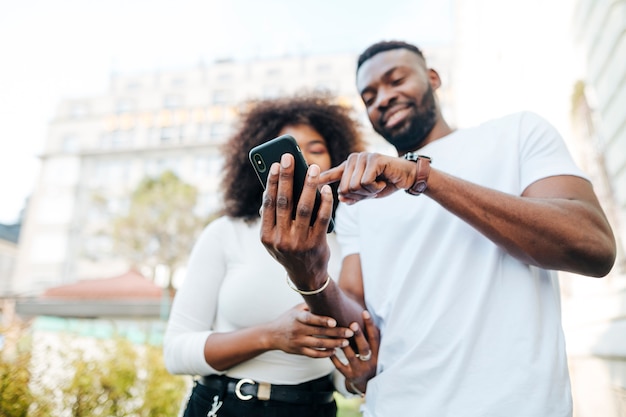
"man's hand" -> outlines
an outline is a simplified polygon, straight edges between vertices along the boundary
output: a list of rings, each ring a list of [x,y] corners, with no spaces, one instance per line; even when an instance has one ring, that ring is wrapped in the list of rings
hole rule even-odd
[[[336,356],[332,356],[331,360],[335,366],[346,378],[346,387],[348,391],[355,392],[355,388],[363,394],[366,390],[367,382],[376,375],[380,340],[380,334],[371,317],[367,311],[363,311],[362,316],[364,324],[364,331],[361,330],[357,323],[353,323],[349,326],[355,332],[355,342],[359,353],[357,354],[351,346],[347,346],[343,348],[346,361],[343,361]]]
[[[388,156],[375,153],[362,152],[352,154],[341,165],[324,172],[320,176],[320,183],[327,184],[339,181],[338,191],[340,200],[345,203],[352,204],[364,199],[385,197],[401,189],[406,189],[412,186],[415,181],[415,163],[401,158]]]

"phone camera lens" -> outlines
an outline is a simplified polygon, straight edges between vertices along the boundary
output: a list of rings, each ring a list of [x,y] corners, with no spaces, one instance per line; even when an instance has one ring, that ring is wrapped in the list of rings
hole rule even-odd
[[[266,166],[260,154],[255,154],[254,157],[254,159],[258,172],[262,172],[261,173],[266,171]]]

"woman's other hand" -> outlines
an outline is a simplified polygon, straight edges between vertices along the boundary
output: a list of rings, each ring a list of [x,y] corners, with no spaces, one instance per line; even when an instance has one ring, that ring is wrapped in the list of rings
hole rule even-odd
[[[337,321],[330,317],[319,316],[310,312],[306,304],[302,303],[285,312],[275,320],[268,324],[268,341],[272,349],[278,349],[288,353],[305,355],[314,358],[321,358],[333,356],[336,348],[342,348],[349,345],[348,339],[354,335],[354,331],[348,328],[337,327]]]

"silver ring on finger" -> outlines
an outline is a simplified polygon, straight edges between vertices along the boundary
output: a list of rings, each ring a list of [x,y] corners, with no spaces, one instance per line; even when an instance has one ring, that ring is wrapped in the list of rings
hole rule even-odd
[[[368,361],[370,360],[372,355],[372,351],[371,350],[366,354],[364,355],[356,354],[356,357],[362,361]]]

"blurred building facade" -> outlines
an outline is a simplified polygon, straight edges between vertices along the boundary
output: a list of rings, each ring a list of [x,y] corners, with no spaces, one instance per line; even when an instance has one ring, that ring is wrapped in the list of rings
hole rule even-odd
[[[356,52],[326,55],[294,56],[243,61],[220,61],[184,70],[112,77],[109,91],[101,96],[63,100],[50,125],[39,178],[28,208],[15,272],[10,289],[15,294],[34,295],[50,287],[72,283],[80,279],[99,278],[120,274],[129,268],[128,262],[111,254],[112,239],[99,233],[114,217],[124,214],[128,207],[131,192],[145,176],[156,177],[165,170],[172,170],[184,181],[193,185],[199,190],[198,214],[208,214],[218,208],[220,201],[218,182],[222,164],[219,147],[229,135],[242,105],[249,99],[268,98],[315,90],[330,91],[344,105],[353,107],[364,128],[366,139],[373,149],[385,151],[386,144],[371,129],[355,86]],[[445,47],[431,52],[435,61],[447,59]],[[440,94],[447,109],[450,95],[444,88]]]
[[[564,314],[575,399],[575,417],[591,417],[595,416],[618,417],[626,415],[626,257],[624,251],[626,240],[626,111],[626,1],[608,1],[578,0],[575,4],[572,24],[575,43],[580,49],[586,68],[583,76],[572,94],[572,107],[577,151],[576,156],[583,168],[591,175],[596,190],[614,229],[618,246],[618,256],[616,264],[609,276],[598,282],[576,279],[564,281]]]

